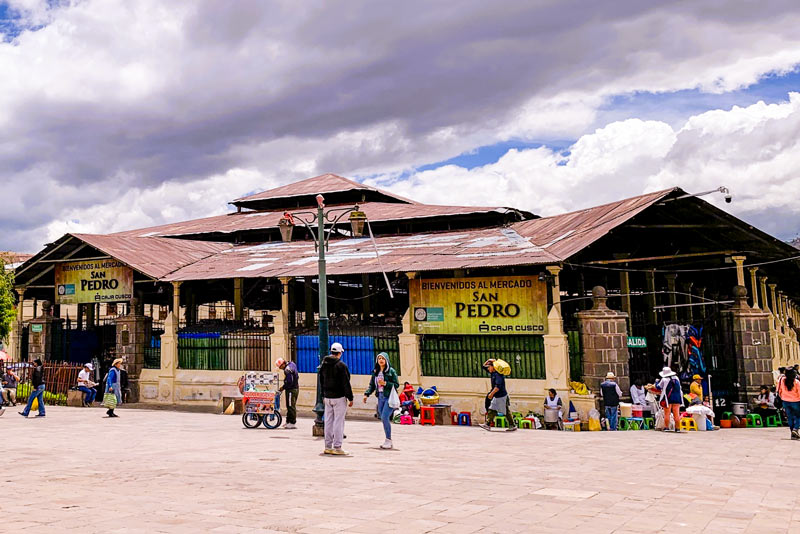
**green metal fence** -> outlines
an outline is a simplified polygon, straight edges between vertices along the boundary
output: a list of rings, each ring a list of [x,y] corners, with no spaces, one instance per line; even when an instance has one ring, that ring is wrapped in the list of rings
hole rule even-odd
[[[421,358],[422,374],[426,376],[457,377],[484,377],[488,375],[482,370],[482,363],[489,358],[498,358],[507,361],[511,366],[511,378],[545,379],[544,343],[542,335],[501,335],[491,336],[469,335],[459,336],[437,335],[422,335],[421,340]]]
[[[182,369],[213,370],[238,370],[267,371],[271,369],[271,353],[270,338],[271,330],[260,327],[229,322],[222,322],[217,324],[195,325],[179,329],[178,336],[178,367]]]
[[[566,333],[568,341],[570,368],[570,380],[581,382],[583,379],[583,354],[581,340],[580,331],[576,330],[568,330]]]

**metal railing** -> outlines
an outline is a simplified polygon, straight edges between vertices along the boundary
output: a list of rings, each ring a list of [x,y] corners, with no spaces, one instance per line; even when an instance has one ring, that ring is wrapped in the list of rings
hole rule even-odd
[[[67,405],[67,394],[70,388],[77,387],[77,377],[83,366],[68,363],[54,362],[44,362],[43,376],[45,384],[45,392],[43,396],[45,404],[54,405]],[[20,378],[16,391],[18,404],[26,402],[33,389],[30,381],[34,367],[31,363],[21,362],[8,364]]]
[[[497,335],[491,336],[469,335],[458,336],[452,335],[429,335],[420,336],[420,353],[422,374],[426,376],[455,377],[487,377],[481,366],[489,358],[503,359],[511,365],[511,378],[545,379],[545,365],[543,335]]]
[[[209,322],[180,328],[178,332],[178,367],[182,369],[213,370],[262,370],[267,371],[271,369],[271,348],[270,341],[271,329],[253,326],[239,322],[225,321],[215,323]]]
[[[144,349],[144,368],[153,369],[159,369],[161,366],[161,336],[165,333],[164,321],[154,321],[152,323],[150,338],[147,342]]]
[[[385,351],[389,357],[390,363],[398,374],[402,372],[400,360],[398,335],[402,332],[402,327],[396,326],[375,326],[369,325],[357,326],[331,326],[329,333],[329,343],[341,343],[345,351],[342,359],[349,367],[351,374],[369,374],[373,371],[377,354]],[[305,373],[315,373],[319,362],[319,337],[316,328],[301,328],[293,331],[293,355],[299,371]]]

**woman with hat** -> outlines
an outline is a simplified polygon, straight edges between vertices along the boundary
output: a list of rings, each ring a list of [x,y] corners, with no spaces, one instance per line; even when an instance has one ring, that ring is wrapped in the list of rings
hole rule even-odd
[[[405,382],[403,390],[399,397],[401,404],[402,410],[413,417],[419,416],[419,409],[417,406],[417,401],[414,394],[415,391],[413,386],[409,382]]]
[[[680,411],[683,395],[680,382],[675,372],[669,367],[664,367],[659,374],[662,378],[658,388],[661,392],[659,401],[663,401],[667,404],[664,410],[664,431],[669,431],[671,416],[673,420],[675,432],[680,432]]]
[[[111,401],[107,403],[105,399],[103,404],[107,407],[107,415],[111,418],[120,417],[114,413],[117,404],[121,404],[122,400],[121,391],[121,369],[123,361],[122,358],[116,358],[112,363],[112,365],[107,375],[105,389],[106,394],[113,394],[116,402]]]

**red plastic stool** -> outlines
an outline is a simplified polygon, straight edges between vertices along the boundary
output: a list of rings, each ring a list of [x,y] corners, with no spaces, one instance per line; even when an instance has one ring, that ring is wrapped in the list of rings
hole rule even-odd
[[[458,417],[458,425],[469,426],[471,426],[471,412],[459,412]]]
[[[429,425],[435,426],[434,407],[421,406],[421,412],[419,422],[420,425],[431,424]]]
[[[452,412],[451,410],[451,424],[454,425],[458,425],[458,413],[456,412]]]

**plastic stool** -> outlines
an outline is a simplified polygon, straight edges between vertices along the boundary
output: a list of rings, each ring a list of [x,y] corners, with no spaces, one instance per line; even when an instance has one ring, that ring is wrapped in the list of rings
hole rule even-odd
[[[408,414],[405,414],[400,416],[400,424],[403,425],[411,425],[413,424],[413,420],[412,416]]]
[[[649,430],[650,429],[654,429],[655,425],[655,422],[653,417],[647,417],[642,419],[644,419],[644,428]]]
[[[457,424],[460,425],[467,426],[471,426],[471,413],[469,412],[459,412],[458,415],[457,420]]]
[[[697,425],[692,417],[688,417],[686,418],[681,418],[679,426],[680,430],[697,431]]]
[[[495,428],[508,428],[508,420],[507,420],[505,415],[497,415],[494,419],[494,424]]]
[[[767,427],[778,427],[782,426],[782,422],[780,416],[781,415],[771,415],[766,417],[766,419],[765,423]]]
[[[456,412],[451,411],[450,416],[451,414],[451,424],[454,425],[458,425],[458,413]]]
[[[425,406],[422,406],[420,415],[419,424],[421,425],[430,424],[431,426],[435,426],[434,408]]]
[[[725,419],[730,420],[732,419],[733,413],[731,412],[723,412],[721,419]]]
[[[534,422],[529,419],[521,418],[523,419],[520,419],[518,427],[522,429],[528,428],[529,429],[533,429],[533,423]]]
[[[756,427],[762,427],[764,426],[763,421],[760,415],[758,414],[751,413],[746,416],[750,424],[749,426]]]
[[[633,417],[629,418],[630,428],[632,430],[641,430],[646,429],[645,423],[643,418]]]
[[[622,431],[632,430],[632,426],[629,418],[620,417],[618,421],[618,428],[621,432]]]
[[[515,420],[524,418],[521,412],[512,412],[512,418]]]

